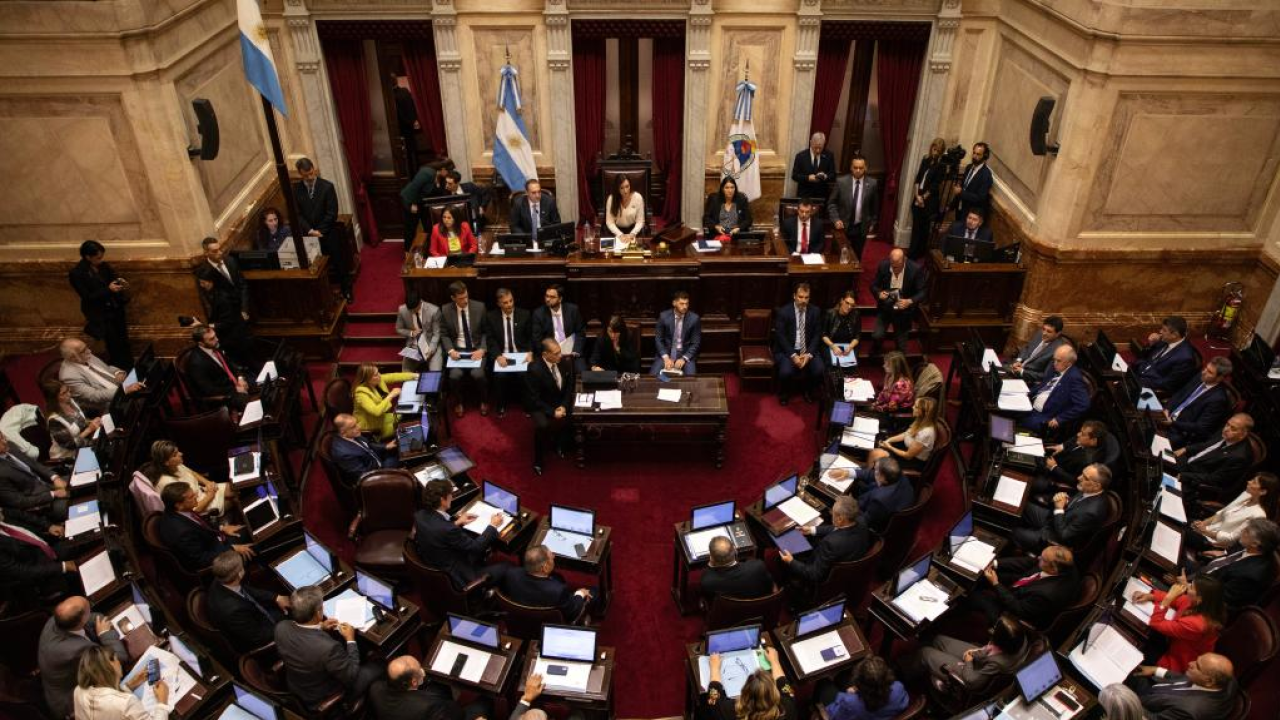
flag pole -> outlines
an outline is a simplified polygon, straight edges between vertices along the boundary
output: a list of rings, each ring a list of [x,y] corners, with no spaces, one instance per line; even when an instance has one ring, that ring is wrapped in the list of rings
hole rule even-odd
[[[310,264],[301,232],[297,205],[282,148],[274,108],[267,98],[260,94],[272,148],[278,181],[283,194],[294,245],[300,268],[309,270]]]

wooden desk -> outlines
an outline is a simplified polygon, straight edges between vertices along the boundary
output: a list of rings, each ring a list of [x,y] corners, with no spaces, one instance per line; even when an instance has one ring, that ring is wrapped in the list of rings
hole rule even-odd
[[[587,443],[603,441],[641,443],[647,446],[657,443],[672,442],[682,443],[697,439],[710,446],[716,468],[722,467],[724,459],[724,446],[729,410],[723,377],[702,375],[676,379],[665,383],[652,376],[643,376],[638,379],[634,390],[623,390],[623,408],[615,410],[592,410],[576,407],[571,417],[577,448],[577,467],[585,467]],[[675,403],[657,400],[658,389],[682,389],[681,401]],[[575,390],[579,393],[584,392],[580,379]]]
[[[999,462],[991,466],[987,481],[973,500],[973,508],[975,512],[975,519],[980,519],[1001,528],[1009,528],[1016,527],[1022,515],[1022,510],[1028,500],[1030,493],[1033,476],[1025,472],[1004,467]],[[995,500],[993,496],[1001,474],[1026,483],[1020,504],[1014,505]]]
[[[449,628],[449,623],[445,622],[439,628],[431,647],[422,664],[428,676],[438,681],[461,689],[475,691],[491,696],[499,697],[504,695],[524,642],[518,638],[506,635],[499,635],[499,648],[483,648],[492,656],[479,682],[474,682],[458,677],[435,671],[433,665],[445,641],[454,642],[469,648],[480,649],[476,646],[453,640]]]
[[[918,637],[921,632],[932,625],[932,621],[924,620],[916,623],[892,605],[895,576],[872,595],[872,601],[869,608],[871,615],[885,627],[880,652],[881,657],[889,657],[894,638],[907,639]],[[940,588],[948,592],[946,602],[949,607],[965,592],[936,567],[931,566],[927,577]]]
[[[970,329],[977,330],[990,347],[1002,348],[1012,324],[1012,312],[1021,295],[1027,268],[1020,263],[989,262],[968,264],[948,261],[938,249],[932,249],[926,259],[930,287],[919,316],[926,352],[954,348],[959,341],[969,338]]]
[[[810,673],[803,673],[792,646],[797,642],[796,636],[797,622],[793,622],[776,629],[771,633],[780,655],[790,669],[789,675],[795,678],[797,683],[805,683],[824,677],[832,676],[860,661],[871,653],[868,641],[854,618],[846,609],[844,619],[832,628],[823,629],[822,633],[836,631],[843,642],[848,654],[844,659]]]
[[[499,534],[495,543],[503,552],[520,557],[527,546],[532,535],[538,526],[541,515],[521,506],[519,515],[513,517],[512,522]],[[475,504],[483,500],[481,496],[476,496],[457,514],[467,514]]]
[[[544,689],[541,695],[556,698],[588,715],[603,718],[611,718],[613,713],[612,678],[614,673],[615,651],[614,647],[598,646],[597,651],[597,658],[590,671],[587,690],[582,693],[559,689]],[[523,692],[525,680],[531,674],[538,656],[538,640],[532,640],[529,644],[522,667],[522,671],[516,687],[517,692]]]
[[[601,618],[606,613],[612,594],[612,581],[611,526],[596,525],[596,535],[584,557],[572,557],[556,555],[556,567],[597,577],[599,595],[593,609],[598,609]],[[550,531],[550,518],[544,518],[539,522],[529,546],[542,545],[545,537]]]
[[[766,521],[762,498],[746,508],[744,512],[750,528],[759,532],[755,536],[758,541],[777,536],[789,531],[798,525],[788,517],[785,522],[786,527],[776,532],[779,526],[770,524]],[[819,512],[825,523],[830,521],[827,505],[819,498],[809,494],[807,482],[802,476],[797,487],[797,496],[808,505]]]
[[[674,543],[673,576],[671,592],[681,614],[690,614],[697,609],[697,601],[690,604],[687,597],[689,577],[692,571],[707,566],[710,556],[696,558],[691,555],[684,538],[689,532],[689,521],[674,524]],[[737,551],[737,557],[741,559],[753,557],[757,551],[757,546],[746,523],[738,518],[729,526]]]
[[[255,337],[285,339],[302,350],[309,359],[334,360],[339,346],[346,301],[334,293],[329,278],[328,266],[331,258],[323,255],[313,259],[309,269],[277,270],[250,270],[243,273],[248,284],[252,311],[252,330]]]
[[[950,539],[944,537],[939,547],[933,552],[933,566],[938,568],[955,580],[963,584],[971,585],[975,583],[982,574],[978,572],[974,572],[951,561],[951,556],[946,546]],[[971,536],[995,548],[995,556],[998,557],[1009,542],[1007,538],[975,525]]]

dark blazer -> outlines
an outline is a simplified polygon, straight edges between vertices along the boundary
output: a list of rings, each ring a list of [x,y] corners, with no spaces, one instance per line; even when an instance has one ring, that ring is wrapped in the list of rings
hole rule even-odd
[[[0,456],[0,507],[29,510],[50,504],[53,500],[51,493],[53,489],[51,480],[55,473],[51,469],[36,461],[11,453],[12,461]],[[25,471],[14,462],[27,466],[30,472]]]
[[[520,604],[536,607],[554,607],[560,610],[566,622],[572,622],[583,610],[586,600],[569,587],[562,578],[554,574],[548,577],[537,577],[527,572],[524,568],[506,564],[491,565],[490,571],[495,577],[495,585],[506,597]]]
[[[1252,451],[1247,440],[1232,444],[1224,444],[1208,454],[1192,463],[1188,460],[1218,442],[1221,438],[1217,437],[1187,446],[1184,455],[1178,458],[1177,465],[1179,476],[1184,485],[1209,484],[1229,489],[1240,482],[1252,463]]]
[[[277,652],[284,664],[287,688],[309,709],[313,709],[333,694],[346,691],[356,680],[360,668],[359,653],[356,643],[347,643],[322,630],[301,627],[290,619],[275,625],[274,635]]]
[[[575,353],[580,355],[585,342],[585,324],[579,308],[576,304],[562,300],[561,305],[562,322],[565,336],[576,335],[575,342]],[[532,328],[532,341],[536,347],[543,339],[556,337],[553,317],[549,308],[544,304],[534,309],[531,314]]]
[[[212,276],[214,285],[213,294],[221,298],[226,305],[236,307],[238,312],[249,307],[249,292],[248,285],[235,257],[230,255],[225,255],[223,260],[231,279],[229,280],[214,266],[206,260],[205,264],[215,272]],[[217,324],[218,319],[210,318]]]
[[[924,301],[927,289],[927,279],[925,273],[916,263],[908,261],[905,265],[901,297],[913,300],[913,306],[906,312],[914,312],[919,304]],[[886,258],[879,263],[872,285],[872,295],[876,300],[879,311],[891,311],[893,302],[879,300],[879,293],[890,288],[892,277],[892,270],[890,260]]]
[[[957,217],[963,217],[972,208],[979,208],[986,217],[990,207],[990,195],[993,185],[993,175],[988,165],[985,161],[980,167],[969,164],[961,178],[962,190],[956,195],[957,211]]]
[[[479,575],[477,567],[489,545],[498,537],[497,529],[487,525],[482,535],[476,536],[443,517],[436,510],[423,508],[415,512],[415,544],[420,557],[427,565],[448,573],[455,586],[459,588],[465,587]]]
[[[791,179],[797,183],[796,196],[802,198],[816,198],[821,200],[827,198],[831,184],[836,180],[837,172],[833,153],[825,148],[818,157],[818,161],[815,165],[811,150],[807,147],[795,155],[792,166]],[[826,181],[809,182],[808,175],[820,172],[825,173],[827,177]]]
[[[1079,445],[1074,437],[1063,442],[1063,448],[1052,455],[1057,465],[1047,473],[1054,481],[1065,484],[1075,485],[1079,476],[1088,465],[1103,461],[1104,449],[1101,444],[1095,447],[1087,447]]]
[[[1047,542],[1063,545],[1078,550],[1094,534],[1101,528],[1108,514],[1108,501],[1105,492],[1086,499],[1079,495],[1072,498],[1062,514],[1052,513],[1042,532],[1043,539]]]
[[[940,207],[941,193],[940,189],[946,174],[945,167],[940,162],[932,163],[927,153],[922,159],[913,181],[912,197],[914,201],[914,192],[929,193],[924,199],[923,212],[931,218],[937,215]],[[922,182],[924,187],[920,190]]]
[[[1135,365],[1134,370],[1142,384],[1154,390],[1172,391],[1182,387],[1196,375],[1200,367],[1200,362],[1190,341],[1184,340],[1162,357],[1156,358],[1168,345],[1163,342],[1154,342],[1138,354],[1139,362]]]
[[[332,231],[338,216],[338,201],[334,184],[323,178],[316,178],[314,192],[309,198],[305,183],[300,181],[293,188],[299,216],[301,234],[306,235],[313,229],[326,236]]]
[[[1143,683],[1138,692],[1146,717],[1152,720],[1208,720],[1230,717],[1240,690],[1234,678],[1221,690],[1213,691],[1197,689],[1182,675],[1170,673],[1161,679],[1153,679],[1149,684]]]
[[[994,588],[997,600],[1004,610],[1040,629],[1047,628],[1060,612],[1079,599],[1081,591],[1080,579],[1073,567],[1069,572],[1052,576],[1044,576],[1021,587],[1012,587],[1017,581],[1038,571],[1035,558],[1000,559],[998,571],[1001,583]]]
[[[469,350],[485,349],[488,356],[490,348],[490,337],[487,332],[486,306],[480,301],[469,299],[467,309],[467,323],[470,329],[471,340],[474,347]],[[440,318],[441,348],[446,354],[452,350],[463,350],[458,344],[457,339],[461,332],[457,306],[451,300],[440,307]]]
[[[1229,607],[1238,608],[1257,604],[1276,579],[1277,569],[1273,557],[1262,555],[1254,555],[1245,557],[1210,573],[1222,582],[1225,601]]]
[[[353,488],[364,473],[385,467],[393,467],[397,465],[395,456],[380,443],[371,443],[363,436],[354,440],[349,440],[335,436],[330,449],[330,456],[342,475],[342,480]],[[372,452],[366,452],[361,446]]]
[[[992,231],[988,226],[984,224],[975,231],[975,241],[979,242],[994,243]],[[948,230],[948,236],[955,236],[964,237],[968,230],[966,223],[962,220],[952,224]]]
[[[639,356],[633,351],[629,337],[624,335],[620,339],[620,349],[615,351],[612,343],[606,332],[602,332],[595,340],[588,363],[588,367],[600,367],[604,369],[619,372],[639,373],[641,369]]]
[[[852,228],[856,209],[853,202],[853,196],[855,181],[852,174],[841,175],[832,186],[830,195],[827,199],[826,209],[828,217],[833,223],[838,220],[842,221],[847,229]],[[876,227],[880,208],[880,187],[877,179],[865,175],[862,179],[862,226],[866,232]]]
[[[226,369],[201,348],[197,346],[188,356],[186,378],[190,383],[193,394],[198,398],[206,398],[223,396],[232,397],[238,394],[235,385],[227,375]],[[245,372],[225,351],[219,350],[233,373],[238,377],[243,376]]]
[[[716,596],[722,595],[744,599],[764,597],[774,590],[774,582],[762,560],[755,558],[751,558],[726,567],[708,567],[703,571],[700,581],[700,592],[709,605]]]
[[[513,309],[511,321],[512,327],[512,344],[515,352],[529,352],[533,350],[532,327],[532,317],[530,311],[517,307]],[[500,308],[495,308],[487,311],[485,319],[488,325],[487,334],[493,351],[489,354],[494,357],[506,351],[505,343],[505,317]]]
[[[1220,382],[1214,387],[1207,389],[1181,411],[1168,429],[1168,437],[1173,447],[1183,447],[1191,443],[1203,441],[1211,437],[1224,425],[1232,410],[1231,399],[1224,384]],[[1189,381],[1163,405],[1171,414],[1200,387],[1201,382],[1198,376]]]
[[[61,561],[50,559],[38,548],[5,535],[0,535],[0,598],[16,596],[31,588],[20,585],[34,586],[39,594],[43,594],[47,584],[60,579],[64,573]],[[7,511],[5,523],[18,525]],[[21,526],[39,535],[44,534],[23,523]],[[50,546],[55,546],[55,542],[50,542]],[[47,542],[52,539],[44,537]]]
[[[1041,381],[1052,369],[1053,356],[1056,349],[1065,343],[1065,339],[1060,335],[1036,353],[1043,340],[1043,331],[1038,329],[1035,333],[1017,354],[1016,359],[1022,361],[1022,369],[1021,376],[1025,381],[1033,383]],[[1036,354],[1032,358],[1032,352]]]
[[[561,377],[561,386],[557,387],[554,376],[540,355],[531,362],[525,378],[531,410],[550,416],[554,415],[556,407],[564,407],[568,415],[572,414],[574,406],[575,380],[575,363],[570,359],[562,356],[558,366]]]
[[[823,316],[823,330],[822,335],[829,338],[838,343],[849,342],[860,337],[861,326],[860,313],[856,307],[851,310],[848,316],[841,317],[837,308],[826,309]],[[847,336],[840,333],[842,323],[847,317],[847,322],[843,323],[852,334]]]
[[[774,313],[774,352],[786,358],[791,356],[794,352],[798,315],[793,301],[777,308]],[[805,351],[822,360],[819,354],[822,344],[821,311],[811,303],[805,309]]]
[[[813,537],[817,539],[810,560],[795,558],[789,565],[792,573],[805,581],[816,584],[826,579],[832,564],[856,559],[865,555],[871,544],[869,528],[866,522],[860,519],[853,525],[838,530],[829,523],[818,526]]]
[[[126,292],[114,293],[108,287],[118,276],[108,262],[99,263],[96,273],[87,259],[83,259],[73,267],[68,276],[69,282],[80,298],[80,309],[86,320],[84,331],[94,338],[103,339],[106,329],[107,318],[123,318],[124,308],[128,301]]]
[[[245,584],[241,584],[241,590],[253,598],[261,609],[248,599],[232,591],[224,585],[215,581],[210,585],[206,597],[206,610],[211,623],[219,632],[224,634],[238,652],[246,653],[274,641],[274,626],[284,618],[272,592]]]
[[[54,718],[63,718],[71,715],[73,708],[73,695],[77,681],[79,658],[85,649],[94,645],[101,645],[110,650],[123,664],[128,662],[128,653],[117,631],[113,628],[100,636],[95,635],[95,623],[99,613],[91,613],[84,630],[88,638],[56,627],[55,618],[49,617],[41,632],[38,645],[38,663],[46,702]]]
[[[701,339],[701,328],[699,314],[688,310],[682,323],[682,332],[683,336],[681,346],[682,352],[679,357],[672,357],[673,361],[682,358],[696,361],[700,347]],[[669,356],[674,350],[675,314],[673,309],[667,309],[660,313],[655,329],[656,358],[659,362],[664,355]]]
[[[1042,411],[1033,411],[1024,418],[1023,423],[1026,427],[1040,431],[1051,419],[1057,419],[1060,424],[1068,423],[1080,418],[1090,409],[1091,401],[1088,387],[1079,368],[1075,364],[1066,370],[1061,379],[1052,390],[1045,402]],[[1058,375],[1054,369],[1046,375],[1043,381],[1031,388],[1031,396],[1033,400],[1042,389]]]
[[[210,566],[217,555],[232,548],[227,538],[219,532],[202,525],[181,513],[166,511],[158,519],[156,529],[161,540],[186,570],[195,573]]]
[[[414,690],[399,690],[391,687],[387,679],[383,678],[376,681],[370,686],[367,697],[374,711],[373,715],[376,720],[463,720],[463,710],[454,700],[448,687],[428,680]]]
[[[511,204],[509,224],[511,233],[520,234],[532,234],[532,228],[531,207],[526,194]],[[560,223],[561,219],[554,196],[549,191],[543,190],[539,204],[539,228]]]
[[[787,245],[788,253],[799,253],[800,237],[799,217],[793,216],[782,219],[780,225],[780,232]],[[822,219],[815,214],[810,217],[809,238],[809,253],[822,253],[825,245],[825,227]]]
[[[857,501],[864,520],[875,532],[883,532],[891,516],[911,506],[915,499],[915,491],[910,481],[901,477],[897,482],[891,485],[879,486],[873,482],[871,487],[857,495]]]
[[[719,216],[720,210],[724,203],[723,195],[718,191],[709,195],[705,204],[703,220],[703,226],[707,237],[713,237],[717,234],[715,228],[719,223]],[[738,223],[737,227],[741,231],[749,231],[753,224],[749,203],[746,196],[740,193],[735,193],[732,203],[737,207]]]

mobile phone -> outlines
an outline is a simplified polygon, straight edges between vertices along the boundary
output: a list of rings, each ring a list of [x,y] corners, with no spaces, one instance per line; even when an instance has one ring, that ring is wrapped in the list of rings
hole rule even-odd
[[[1053,694],[1054,699],[1066,707],[1069,711],[1074,712],[1079,709],[1080,705],[1072,696],[1063,690],[1059,690]]]
[[[156,685],[160,680],[160,665],[159,660],[155,658],[151,658],[148,662],[147,667],[147,681],[149,685]]]
[[[564,676],[568,674],[568,669],[566,666],[558,665],[547,665],[547,674],[554,676]]]
[[[467,661],[467,657],[465,654],[459,653],[456,658],[454,663],[449,673],[450,676],[458,676],[463,669]]]
[[[122,618],[119,624],[119,627],[122,634],[126,635],[132,631],[133,627],[131,620],[128,618]]]

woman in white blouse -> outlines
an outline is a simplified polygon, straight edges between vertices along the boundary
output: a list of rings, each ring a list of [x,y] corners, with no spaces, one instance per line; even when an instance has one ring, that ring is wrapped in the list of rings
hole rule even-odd
[[[157,440],[152,445],[150,462],[142,467],[142,472],[152,481],[157,492],[161,494],[168,485],[179,482],[188,485],[197,495],[197,504],[193,511],[199,514],[207,514],[220,515],[225,512],[228,500],[227,491],[228,483],[215,483],[199,473],[186,466],[183,462],[183,454],[176,444],[167,440]]]
[[[619,175],[614,190],[607,196],[605,219],[607,228],[625,243],[631,243],[643,231],[645,220],[644,198],[638,193],[632,191],[630,180],[624,175]]]
[[[1263,472],[1249,480],[1244,491],[1232,501],[1207,519],[1192,522],[1190,527],[1197,532],[1189,534],[1190,542],[1199,550],[1226,549],[1236,544],[1245,525],[1250,519],[1274,517],[1280,490],[1280,478],[1271,473]]]
[[[168,705],[169,688],[162,679],[151,687],[157,702],[148,714],[143,704],[132,691],[146,681],[147,675],[144,669],[135,675],[128,688],[121,688],[122,668],[119,659],[109,650],[97,644],[84,649],[79,659],[77,685],[73,693],[74,713],[75,720],[166,720],[172,708]]]

